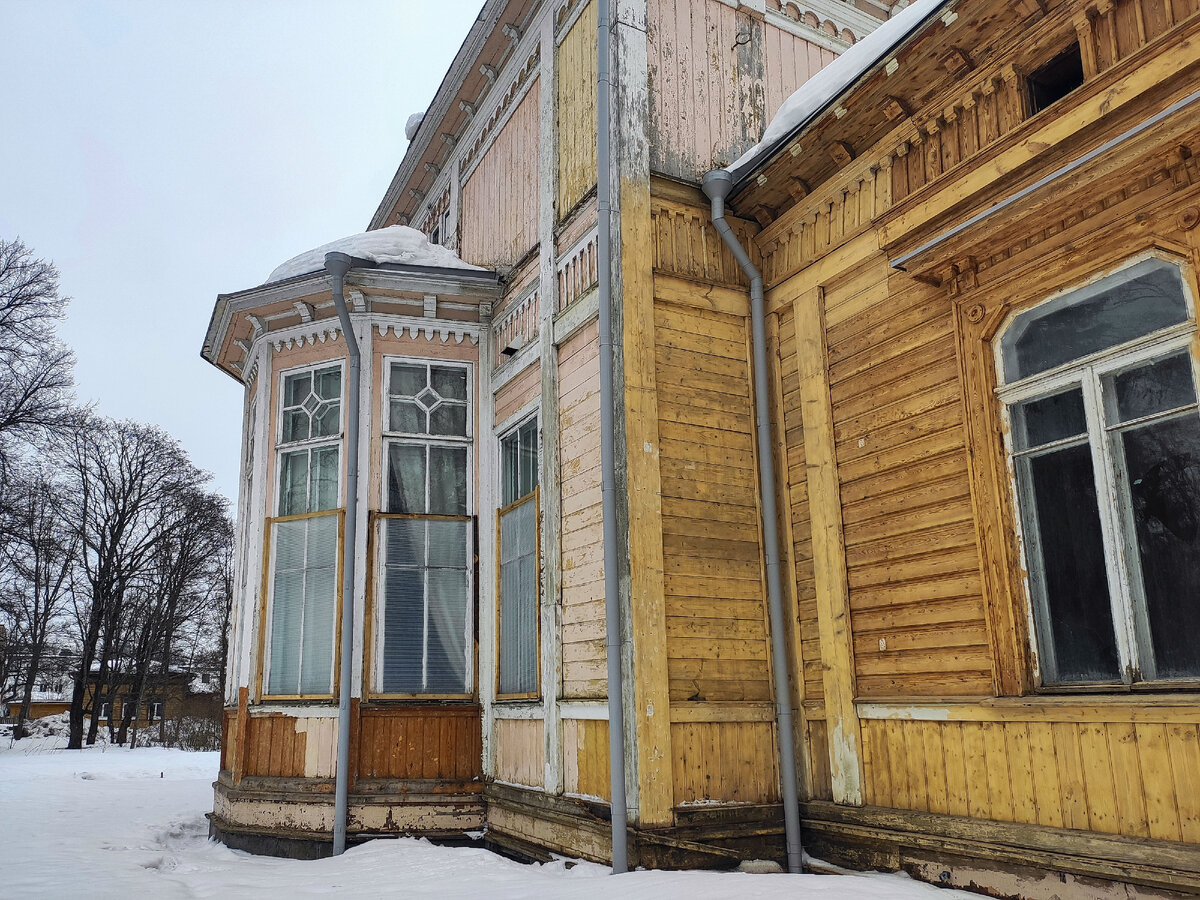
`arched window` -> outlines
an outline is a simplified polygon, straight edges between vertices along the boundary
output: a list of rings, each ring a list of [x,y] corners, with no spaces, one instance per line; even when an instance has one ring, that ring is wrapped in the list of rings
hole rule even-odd
[[[1042,680],[1048,684],[1200,680],[1200,415],[1197,410],[1197,365],[1190,349],[1196,321],[1180,267],[1152,257],[1017,315],[1000,340],[1000,400],[1004,402]]]

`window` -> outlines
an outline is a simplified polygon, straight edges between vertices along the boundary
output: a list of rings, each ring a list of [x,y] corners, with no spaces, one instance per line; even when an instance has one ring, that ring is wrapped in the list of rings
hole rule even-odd
[[[163,718],[163,704],[160,702],[152,702],[147,704],[146,708],[147,720],[150,724]]]
[[[1070,93],[1083,84],[1084,78],[1081,51],[1078,43],[1074,43],[1028,76],[1027,80],[1030,102],[1030,114],[1034,115]]]
[[[111,702],[105,702],[100,705],[99,713],[98,714],[100,719],[106,720],[111,718]]]
[[[375,687],[378,693],[412,695],[462,695],[471,693],[473,562],[473,524],[470,514],[470,419],[469,366],[458,363],[390,361],[387,368],[388,388],[385,400],[385,512],[380,521],[381,573],[377,609]]]
[[[499,512],[500,585],[499,594],[499,695],[504,696],[537,696],[539,680],[539,635],[538,604],[539,598],[538,479],[538,428],[536,416],[519,426],[501,439],[501,479],[503,508]]]
[[[1043,682],[1048,684],[1161,682],[1200,679],[1200,499],[1200,415],[1197,411],[1197,372],[1188,349],[1196,328],[1179,268],[1153,257],[1019,315],[1001,338],[1002,399],[1010,422],[1009,439]]]
[[[273,696],[332,695],[337,596],[339,515],[342,370],[340,364],[292,371],[283,376],[280,399],[277,518],[270,523],[273,573],[269,603],[269,634],[266,693]]]

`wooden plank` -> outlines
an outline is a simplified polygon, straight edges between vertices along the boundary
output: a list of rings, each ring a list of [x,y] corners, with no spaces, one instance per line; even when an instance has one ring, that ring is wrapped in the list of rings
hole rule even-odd
[[[1108,727],[1109,748],[1113,767],[1115,792],[1121,833],[1143,837],[1150,837],[1147,815],[1146,800],[1141,772],[1137,735],[1131,723],[1111,723]]]
[[[793,305],[802,407],[813,546],[818,603],[818,623],[826,672],[824,681],[833,796],[838,803],[862,804],[862,770],[859,723],[855,706],[854,661],[850,622],[849,599],[836,452],[834,444],[832,407],[825,379],[826,355],[821,291],[817,289],[797,297]]]
[[[1028,733],[1034,795],[1037,808],[1037,820],[1040,824],[1063,828],[1062,794],[1052,725],[1048,723],[1028,723]]]
[[[1166,725],[1142,723],[1135,727],[1141,779],[1144,790],[1148,832],[1153,839],[1175,841],[1183,840],[1180,825],[1179,809],[1168,746],[1167,729]]]
[[[1200,732],[1196,725],[1175,724],[1167,727],[1167,742],[1177,801],[1181,836],[1183,840],[1192,843],[1200,843]]]
[[[928,811],[938,813],[947,813],[949,809],[946,762],[942,739],[942,726],[938,723],[924,721],[921,725],[923,744],[922,758],[925,767],[928,804]]]
[[[969,816],[976,818],[993,818],[992,811],[991,793],[989,789],[989,766],[986,754],[986,738],[982,725],[974,722],[961,724],[964,760],[967,776]]]
[[[1004,729],[1013,801],[1013,817],[1015,821],[1033,824],[1039,821],[1037,799],[1034,788],[1033,769],[1027,724],[1018,722],[1005,725]]]
[[[970,815],[969,794],[967,779],[967,769],[961,724],[952,722],[940,724],[944,761],[946,792],[946,810],[950,815],[965,816]]]
[[[1098,832],[1120,833],[1120,823],[1108,737],[1108,725],[1097,723],[1080,726],[1080,744],[1087,795],[1089,820],[1091,829]]]

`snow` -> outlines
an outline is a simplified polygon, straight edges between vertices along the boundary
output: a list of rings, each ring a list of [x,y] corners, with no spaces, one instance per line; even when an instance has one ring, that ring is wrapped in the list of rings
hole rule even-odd
[[[61,734],[11,743],[5,733],[0,739],[0,825],[6,864],[0,892],[7,897],[46,898],[85,896],[90,900],[127,900],[131,897],[177,898],[354,897],[520,898],[549,897],[584,900],[621,896],[623,900],[702,900],[743,896],[797,900],[943,900],[975,898],[979,895],[943,890],[895,875],[850,875],[844,876],[642,871],[611,877],[605,867],[584,863],[570,867],[562,860],[542,865],[522,865],[481,849],[440,847],[418,839],[376,840],[354,847],[338,859],[295,861],[248,855],[207,839],[206,811],[210,810],[220,755],[154,748],[133,750],[99,746],[81,751],[64,751]]]
[[[408,140],[412,141],[424,120],[424,112],[411,114],[406,121],[405,128],[405,135]]]
[[[407,226],[394,225],[336,240],[296,256],[276,268],[268,277],[265,284],[324,270],[324,258],[327,253],[336,251],[377,263],[388,263],[474,270],[479,271],[481,267],[465,263],[449,249],[430,242],[422,232]]]
[[[839,57],[806,82],[786,100],[768,125],[761,140],[729,166],[728,170],[734,174],[746,167],[765,149],[772,147],[824,109],[897,45],[924,20],[932,15],[947,0],[917,0],[842,53]]]

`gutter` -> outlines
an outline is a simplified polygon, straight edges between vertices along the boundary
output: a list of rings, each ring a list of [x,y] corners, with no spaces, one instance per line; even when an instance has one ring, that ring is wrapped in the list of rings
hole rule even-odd
[[[615,351],[612,330],[611,266],[612,262],[611,153],[610,0],[597,0],[597,268],[601,433],[601,471],[608,711],[611,814],[612,870],[615,875],[627,871],[627,827],[628,809],[625,788],[625,776],[623,688],[620,632],[618,541],[616,514],[614,372],[613,360]]]
[[[768,400],[768,382],[763,278],[725,219],[724,202],[733,186],[732,176],[727,170],[718,169],[705,174],[701,188],[710,201],[713,224],[749,279],[752,323],[753,379],[758,447],[758,467],[762,505],[761,513],[768,586],[768,608],[771,636],[782,798],[784,810],[788,872],[799,873],[803,871],[803,850],[801,840],[791,691],[785,634],[786,620],[783,610],[775,476],[775,445],[772,438]]]
[[[345,276],[352,265],[364,261],[356,260],[344,253],[332,252],[325,255],[325,266],[330,276],[333,298],[347,346],[348,359],[347,424],[347,471],[344,532],[342,548],[342,604],[340,630],[340,656],[338,730],[336,758],[333,855],[342,855],[346,846],[349,777],[351,682],[353,670],[354,587],[355,579],[358,480],[360,383],[361,355],[344,297]]]

